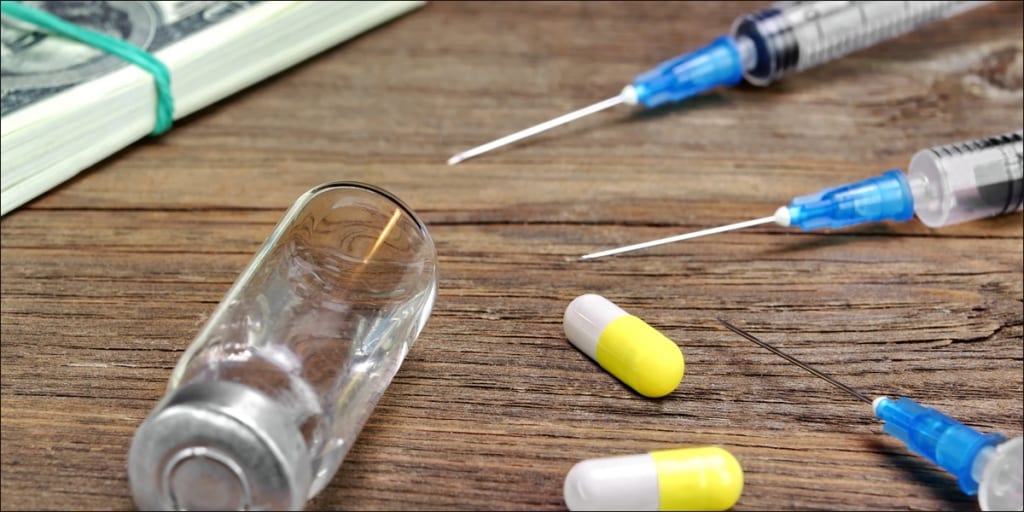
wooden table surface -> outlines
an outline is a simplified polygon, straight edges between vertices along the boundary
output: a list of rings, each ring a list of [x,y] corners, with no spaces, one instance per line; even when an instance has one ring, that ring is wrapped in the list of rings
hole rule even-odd
[[[284,212],[301,193],[322,182],[353,179],[386,188],[409,204],[427,224],[439,252],[440,292],[429,322],[332,483],[307,506],[311,509],[563,509],[562,484],[569,467],[582,459],[688,446],[721,445],[742,461],[746,486],[735,509],[975,509],[975,498],[963,496],[952,479],[884,434],[868,407],[721,327],[714,317],[725,317],[867,394],[908,395],[983,431],[1022,434],[1022,290],[1024,242],[1021,213],[933,230],[915,222],[806,233],[771,225],[591,262],[574,259],[586,252],[767,215],[793,196],[904,166],[920,148],[1018,129],[1022,126],[1022,3],[993,4],[762,88],[743,85],[649,113],[618,109],[452,167],[444,161],[456,152],[612,95],[646,66],[712,39],[738,15],[766,3],[438,3],[348,42],[177,124],[169,134],[136,144],[2,219],[2,509],[132,509],[125,466],[130,436],[162,395],[174,364]],[[567,342],[561,315],[574,296],[600,293],[677,341],[686,356],[686,376],[678,390],[663,399],[647,399],[626,388]]]

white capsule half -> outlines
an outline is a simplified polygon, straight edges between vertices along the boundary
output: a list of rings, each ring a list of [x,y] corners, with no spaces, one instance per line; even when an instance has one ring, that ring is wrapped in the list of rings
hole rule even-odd
[[[643,511],[659,511],[658,477],[654,461],[650,454],[584,460],[572,467],[566,478],[563,491],[566,504],[570,511],[585,510],[624,511],[628,510]]]

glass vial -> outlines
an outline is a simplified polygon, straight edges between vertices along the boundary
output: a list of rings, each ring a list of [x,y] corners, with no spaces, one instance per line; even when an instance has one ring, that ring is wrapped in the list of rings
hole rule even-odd
[[[437,288],[435,247],[426,229],[407,206],[385,191],[360,183],[330,183],[314,188],[296,200],[177,364],[165,395],[135,433],[129,453],[128,470],[134,501],[140,509],[214,510],[298,509],[327,485],[430,315]]]

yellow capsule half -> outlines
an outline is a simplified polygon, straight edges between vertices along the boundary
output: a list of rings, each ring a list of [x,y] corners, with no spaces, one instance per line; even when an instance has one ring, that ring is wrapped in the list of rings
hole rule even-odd
[[[676,344],[639,318],[629,314],[604,297],[594,294],[585,294],[574,299],[566,309],[563,322],[566,335],[572,344],[598,363],[602,368],[639,393],[648,397],[659,397],[667,395],[678,387],[684,375],[684,360],[682,352]]]
[[[742,493],[743,485],[743,469],[733,455],[719,446],[664,450],[643,454],[585,460],[575,465],[567,475],[563,489],[566,505],[571,510],[592,510],[596,511],[623,510],[651,511],[660,510],[726,510],[735,505]]]

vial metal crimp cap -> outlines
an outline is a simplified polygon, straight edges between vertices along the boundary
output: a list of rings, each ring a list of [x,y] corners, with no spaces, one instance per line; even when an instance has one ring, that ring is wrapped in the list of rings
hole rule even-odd
[[[182,387],[146,419],[134,436],[128,459],[133,497],[139,508],[149,510],[301,510],[305,502],[311,479],[308,451],[300,432],[281,412],[281,406],[261,393],[243,385],[227,381],[200,381]]]

